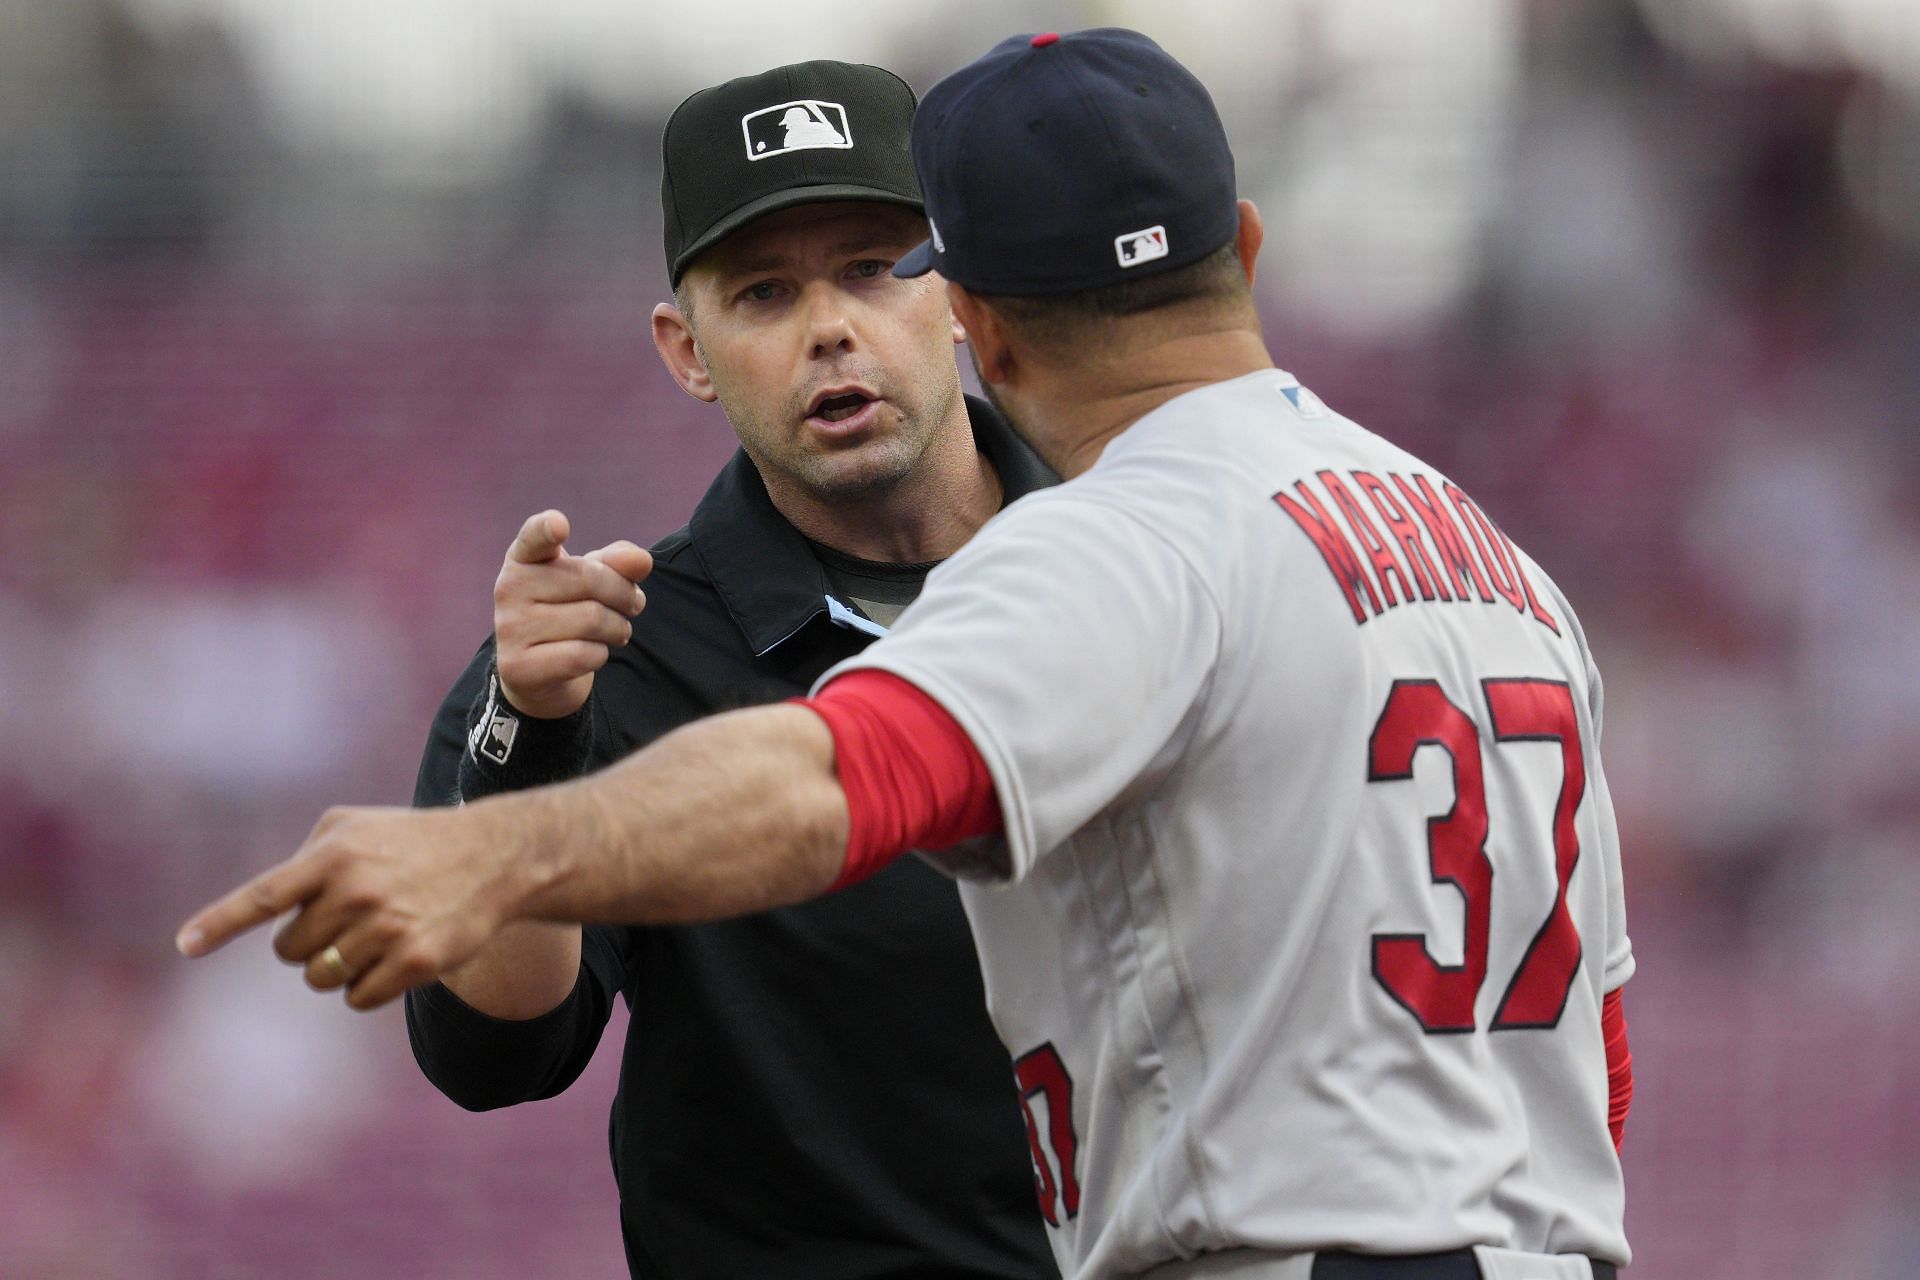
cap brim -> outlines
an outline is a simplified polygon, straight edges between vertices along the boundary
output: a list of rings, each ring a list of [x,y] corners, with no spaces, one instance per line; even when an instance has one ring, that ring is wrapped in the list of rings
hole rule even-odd
[[[903,278],[914,278],[936,270],[932,259],[934,251],[931,239],[922,242],[906,253],[892,268],[892,275]]]
[[[670,265],[670,281],[676,288],[685,271],[695,258],[720,241],[750,223],[769,214],[798,205],[817,203],[867,201],[897,205],[923,212],[925,207],[919,197],[887,189],[853,184],[822,184],[782,189],[742,206],[717,222],[683,250]]]

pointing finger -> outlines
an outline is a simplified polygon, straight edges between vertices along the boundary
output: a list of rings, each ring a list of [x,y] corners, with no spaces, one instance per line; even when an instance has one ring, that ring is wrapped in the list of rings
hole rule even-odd
[[[276,917],[316,894],[323,887],[327,874],[320,860],[312,856],[298,856],[261,874],[199,912],[182,926],[175,939],[177,948],[187,957],[198,957],[215,950],[236,936]]]
[[[570,525],[564,513],[550,509],[530,517],[521,528],[507,552],[507,559],[526,564],[535,564],[557,559],[562,553],[564,544],[570,533]]]

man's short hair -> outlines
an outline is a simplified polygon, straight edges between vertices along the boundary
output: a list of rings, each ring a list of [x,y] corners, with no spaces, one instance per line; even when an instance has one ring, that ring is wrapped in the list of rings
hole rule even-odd
[[[1103,322],[1157,310],[1199,304],[1234,304],[1249,299],[1249,286],[1233,240],[1189,265],[1140,278],[1077,293],[1037,296],[989,295],[984,300],[1022,339],[1049,352],[1065,352],[1088,339]]]

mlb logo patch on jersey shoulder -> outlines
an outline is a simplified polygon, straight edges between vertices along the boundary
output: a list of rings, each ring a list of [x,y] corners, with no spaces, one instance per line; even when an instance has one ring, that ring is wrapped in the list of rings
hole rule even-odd
[[[1119,265],[1123,268],[1129,268],[1167,257],[1169,252],[1168,238],[1164,226],[1157,225],[1142,230],[1126,233],[1115,238],[1114,244]]]
[[[1328,412],[1323,402],[1312,392],[1303,386],[1296,383],[1279,385],[1278,390],[1303,418],[1318,418],[1326,416]]]
[[[853,145],[845,108],[841,104],[820,100],[797,100],[768,107],[745,115],[741,122],[749,160],[755,161],[799,150],[828,148],[849,150]]]

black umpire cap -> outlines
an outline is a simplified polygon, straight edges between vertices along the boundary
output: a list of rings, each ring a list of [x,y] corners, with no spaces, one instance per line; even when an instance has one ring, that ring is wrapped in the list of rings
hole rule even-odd
[[[754,219],[794,205],[831,201],[877,201],[922,209],[922,200],[911,157],[910,136],[916,97],[897,75],[877,67],[822,60],[785,66],[702,90],[683,101],[668,120],[663,137],[662,199],[669,280],[675,288],[694,257]]]

